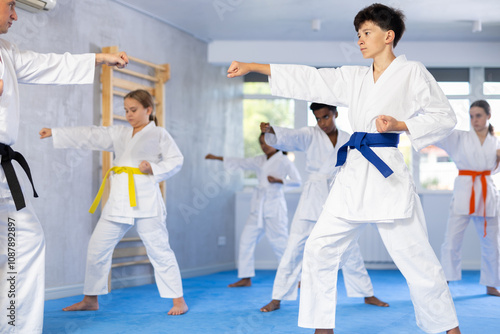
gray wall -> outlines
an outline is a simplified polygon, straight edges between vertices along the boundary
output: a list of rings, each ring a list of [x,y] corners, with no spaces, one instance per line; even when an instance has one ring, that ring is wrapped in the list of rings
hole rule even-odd
[[[166,127],[176,141],[186,158],[181,172],[167,182],[167,221],[171,246],[175,252],[184,277],[226,269],[234,268],[234,190],[238,188],[238,179],[224,175],[221,164],[204,161],[204,155],[209,152],[227,155],[236,155],[242,151],[242,80],[225,78],[225,68],[207,64],[207,44],[170,26],[111,1],[94,0],[80,1],[58,0],[56,8],[50,12],[33,14],[18,10],[19,19],[4,38],[17,44],[22,49],[29,49],[41,52],[70,52],[75,53],[98,52],[101,47],[117,45],[131,55],[156,63],[171,63],[171,79],[166,85]],[[53,297],[80,293],[83,282],[87,244],[98,217],[87,212],[100,183],[100,154],[85,151],[53,149],[51,140],[38,140],[38,131],[43,127],[90,125],[100,125],[100,108],[99,67],[93,85],[75,86],[21,86],[21,125],[19,138],[14,148],[24,154],[30,164],[40,198],[32,200],[45,232],[47,248],[46,269],[46,287],[53,292]],[[125,268],[115,276],[124,279],[132,275],[150,276],[151,269],[144,267],[135,269]],[[217,246],[218,236],[226,236],[226,246]],[[123,106],[119,102],[114,105],[121,111]]]

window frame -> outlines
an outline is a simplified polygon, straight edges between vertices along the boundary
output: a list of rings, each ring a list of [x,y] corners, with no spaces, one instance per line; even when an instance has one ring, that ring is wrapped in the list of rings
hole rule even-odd
[[[302,127],[307,126],[307,113],[304,113],[307,107],[307,102],[305,101],[297,100],[275,96],[268,94],[247,94],[243,93],[242,97],[242,101],[247,100],[293,100],[294,104],[294,125],[293,123],[294,128],[298,128]],[[301,152],[294,152],[295,158],[294,162],[302,178],[304,178],[306,173],[305,170],[305,155]],[[255,186],[259,183],[256,178],[247,178],[243,172],[243,183],[245,187],[251,187]],[[264,81],[262,76],[254,76],[249,78],[245,77],[244,83],[249,82],[267,82],[267,75]],[[301,190],[302,186],[298,191]]]
[[[469,67],[469,94],[465,95],[446,95],[449,100],[458,99],[469,100],[469,106],[473,101],[480,100],[493,100],[500,99],[500,94],[494,95],[485,95],[483,90],[484,82],[487,82],[486,77],[486,67]],[[452,193],[452,190],[435,190],[423,188],[420,179],[420,154],[414,150],[412,150],[412,173],[418,194],[441,193]],[[440,80],[439,76],[435,79],[438,81],[453,81],[451,80]],[[428,70],[433,73],[432,69]]]
[[[435,77],[438,82],[453,82],[451,81],[464,82],[467,77],[469,81],[469,94],[459,95],[446,95],[449,100],[456,99],[468,100],[469,104],[477,100],[500,100],[500,94],[492,94],[488,95],[484,94],[483,88],[485,82],[490,82],[493,80],[487,80],[486,75],[493,69],[484,67],[465,67],[463,68],[429,68],[429,70]],[[453,190],[435,190],[423,188],[420,179],[420,154],[413,149],[411,151],[411,161],[410,168],[416,187],[418,194],[434,193],[451,193]],[[297,128],[308,126],[308,101],[295,100],[294,115],[294,127]],[[296,152],[295,162],[301,175],[305,176],[305,155],[300,152]],[[283,98],[265,94],[243,94],[243,99],[283,99]],[[267,77],[263,76],[246,78],[244,82],[262,82],[267,81]],[[247,183],[251,179],[244,179],[245,186],[254,183]],[[500,68],[494,68],[493,71],[500,72]],[[500,129],[500,123],[495,126]]]

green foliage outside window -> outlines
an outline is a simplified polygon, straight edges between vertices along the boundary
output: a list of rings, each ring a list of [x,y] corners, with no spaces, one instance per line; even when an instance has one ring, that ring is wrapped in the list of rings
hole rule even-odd
[[[294,124],[294,103],[292,100],[278,99],[245,99],[243,103],[244,111],[244,122],[243,126],[244,130],[244,137],[245,157],[252,157],[263,153],[260,147],[258,140],[260,133],[260,122],[267,122],[273,125],[293,128]]]

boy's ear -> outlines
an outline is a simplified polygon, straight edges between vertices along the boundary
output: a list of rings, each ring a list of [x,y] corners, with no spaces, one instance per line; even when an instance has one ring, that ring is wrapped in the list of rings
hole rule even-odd
[[[393,30],[389,30],[384,34],[386,34],[385,41],[386,44],[389,44],[393,42],[395,37],[395,32]]]

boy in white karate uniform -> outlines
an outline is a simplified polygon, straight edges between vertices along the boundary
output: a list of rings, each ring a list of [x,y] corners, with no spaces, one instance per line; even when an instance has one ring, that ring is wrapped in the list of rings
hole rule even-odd
[[[347,145],[340,149],[337,164],[342,166],[336,178],[322,213],[305,246],[299,316],[299,327],[316,328],[316,333],[333,333],[335,322],[337,273],[347,259],[350,251],[366,223],[375,224],[390,255],[408,282],[418,325],[423,330],[429,333],[447,332],[455,334],[460,332],[453,302],[442,268],[428,241],[424,214],[411,175],[397,146],[400,132],[406,131],[415,149],[419,150],[447,136],[456,124],[456,118],[450,104],[434,79],[421,63],[408,61],[404,56],[395,57],[393,50],[404,31],[404,16],[401,11],[379,4],[373,4],[360,11],[355,17],[354,25],[358,35],[358,44],[364,57],[373,59],[373,66],[348,66],[324,69],[295,65],[274,65],[233,62],[228,70],[228,77],[242,76],[252,71],[269,75],[273,95],[349,107],[349,120],[354,133]]]
[[[291,225],[291,229],[286,248],[277,270],[272,293],[272,301],[260,309],[263,313],[279,309],[281,300],[296,300],[302,265],[303,252],[306,241],[319,217],[328,194],[330,185],[338,169],[335,165],[339,148],[349,140],[350,134],[337,128],[335,120],[339,114],[335,106],[313,103],[309,106],[317,121],[317,125],[294,129],[272,126],[268,123],[261,123],[261,131],[266,133],[265,137],[266,143],[278,149],[288,151],[302,151],[306,153],[306,170],[309,174],[308,180],[306,181]],[[346,289],[348,297],[364,297],[365,303],[385,307],[390,306],[373,295],[373,287],[357,243],[342,270]]]
[[[22,180],[17,178],[11,160],[19,162],[31,181],[30,171],[27,163],[20,153],[13,151],[11,147],[17,141],[20,119],[18,83],[33,84],[91,84],[94,80],[95,66],[101,64],[123,67],[129,62],[125,52],[114,54],[95,54],[73,55],[41,54],[29,51],[20,51],[17,46],[2,39],[0,43],[0,123],[0,154],[2,158],[2,168],[0,168],[0,249],[0,308],[3,312],[0,322],[0,333],[41,333],[43,326],[44,294],[45,284],[45,242],[42,228],[29,199],[24,197],[22,191]],[[0,34],[6,34],[17,17],[14,0],[0,0]]]

